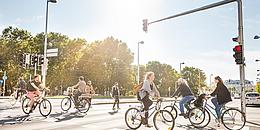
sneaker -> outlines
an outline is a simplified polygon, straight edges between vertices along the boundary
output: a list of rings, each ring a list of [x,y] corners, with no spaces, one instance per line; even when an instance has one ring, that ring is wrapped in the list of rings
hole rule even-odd
[[[115,110],[114,106],[112,109],[113,110]]]
[[[179,116],[186,116],[184,115],[186,114],[183,113],[179,114]]]
[[[119,110],[121,108],[118,107],[117,109]]]
[[[150,128],[154,126],[152,125],[147,123],[145,126],[146,127]]]
[[[30,110],[29,113],[33,113],[33,110]]]

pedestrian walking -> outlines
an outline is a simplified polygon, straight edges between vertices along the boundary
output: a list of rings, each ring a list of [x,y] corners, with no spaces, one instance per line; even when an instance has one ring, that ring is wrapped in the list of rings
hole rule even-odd
[[[111,109],[115,110],[115,106],[117,103],[117,109],[121,109],[119,107],[119,97],[120,93],[119,89],[118,84],[116,81],[114,85],[112,88],[112,93],[111,91],[112,95],[113,99],[114,99],[113,108]]]

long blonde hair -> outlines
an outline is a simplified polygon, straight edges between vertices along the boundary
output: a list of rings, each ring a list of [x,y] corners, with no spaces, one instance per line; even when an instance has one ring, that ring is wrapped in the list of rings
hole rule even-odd
[[[177,81],[178,85],[184,84],[185,85],[189,86],[186,80],[182,78],[179,78]]]
[[[146,80],[148,80],[153,74],[154,76],[154,72],[150,71],[151,72],[146,72],[145,79]]]

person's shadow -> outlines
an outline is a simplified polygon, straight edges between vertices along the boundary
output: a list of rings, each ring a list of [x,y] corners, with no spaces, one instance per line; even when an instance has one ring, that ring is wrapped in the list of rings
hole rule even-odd
[[[16,124],[20,124],[26,121],[31,121],[30,117],[29,119],[30,115],[23,115],[21,116],[16,116],[12,117],[8,116],[7,119],[1,120],[0,119],[0,124],[3,125],[11,124],[10,125]]]
[[[60,122],[70,120],[74,118],[82,118],[86,116],[86,114],[83,114],[77,111],[73,112],[63,112],[52,114],[49,116],[54,118],[57,120],[54,122]]]

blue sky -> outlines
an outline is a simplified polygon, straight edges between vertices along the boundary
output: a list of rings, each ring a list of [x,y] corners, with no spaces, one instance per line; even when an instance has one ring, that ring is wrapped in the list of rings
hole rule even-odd
[[[142,30],[142,19],[146,18],[151,21],[173,15],[181,12],[217,2],[222,0],[58,0],[58,3],[49,5],[49,22],[48,31],[59,32],[74,38],[84,38],[89,42],[97,40],[101,40],[107,37],[112,36],[126,42],[131,50],[136,54],[138,42],[142,40],[146,43],[140,46],[140,62],[144,64],[151,60],[155,60],[172,65],[179,72],[179,62],[185,62],[184,66],[193,66],[201,69],[208,75],[213,74],[214,76],[219,75],[225,79],[239,79],[239,68],[234,61],[232,48],[237,44],[232,42],[231,38],[237,36],[237,4],[233,3],[205,11],[173,19],[150,25],[146,34]],[[45,23],[46,0],[9,0],[7,1],[1,1],[0,8],[0,30],[10,25],[28,30],[34,34],[39,33],[44,31]],[[260,62],[255,62],[255,59],[260,59],[260,40],[253,40],[254,35],[260,35],[260,0],[243,0],[244,34],[245,43],[246,71],[246,78],[255,82],[257,73],[256,69],[260,69]]]

